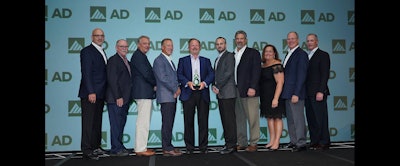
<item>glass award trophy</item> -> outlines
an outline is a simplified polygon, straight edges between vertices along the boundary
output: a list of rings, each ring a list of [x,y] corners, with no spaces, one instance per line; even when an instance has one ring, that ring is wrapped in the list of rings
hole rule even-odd
[[[197,70],[195,70],[195,71],[193,82],[194,85],[193,86],[197,91],[200,87],[200,82],[199,75]]]

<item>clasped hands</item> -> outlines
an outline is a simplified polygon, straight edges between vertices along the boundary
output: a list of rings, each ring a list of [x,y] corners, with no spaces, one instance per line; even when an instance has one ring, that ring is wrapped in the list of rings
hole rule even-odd
[[[195,90],[201,90],[205,88],[205,82],[204,81],[199,83],[201,84],[200,85],[198,89],[196,89],[193,82],[191,81],[190,81],[186,84],[188,85],[190,89]]]

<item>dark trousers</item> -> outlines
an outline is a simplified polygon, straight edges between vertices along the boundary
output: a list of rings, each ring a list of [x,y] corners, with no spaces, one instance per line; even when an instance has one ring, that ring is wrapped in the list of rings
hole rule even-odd
[[[122,142],[124,129],[127,119],[128,111],[129,107],[129,103],[125,104],[121,107],[117,106],[117,104],[115,103],[107,103],[107,104],[110,126],[111,150],[109,151],[112,153],[117,153],[121,151],[122,150],[126,149]]]
[[[82,126],[81,135],[81,149],[84,155],[86,155],[92,153],[93,151],[101,146],[102,120],[104,105],[104,100],[102,99],[96,99],[96,103],[90,103],[88,99],[86,97],[85,99],[81,98],[81,128]]]
[[[160,103],[161,108],[162,120],[161,134],[162,136],[162,149],[168,151],[174,150],[174,146],[172,144],[172,134],[173,126],[175,118],[176,110],[176,102],[170,102],[166,103]]]
[[[195,144],[194,133],[194,117],[197,109],[197,118],[199,132],[198,135],[199,149],[201,150],[205,150],[207,149],[208,141],[208,129],[209,107],[209,102],[205,102],[202,98],[201,91],[193,91],[192,95],[191,96],[188,101],[183,101],[184,126],[184,139],[186,146],[187,150],[194,150],[195,147],[194,142]]]
[[[310,97],[308,97],[305,101],[306,116],[310,138],[310,144],[318,144],[329,145],[330,143],[330,137],[329,130],[328,117],[327,100],[326,96],[322,101],[316,101],[314,96]]]
[[[232,98],[230,99],[218,99],[218,103],[221,120],[224,133],[225,145],[225,146],[229,148],[233,148],[236,147],[237,139],[236,123],[235,106],[235,99],[237,98]]]

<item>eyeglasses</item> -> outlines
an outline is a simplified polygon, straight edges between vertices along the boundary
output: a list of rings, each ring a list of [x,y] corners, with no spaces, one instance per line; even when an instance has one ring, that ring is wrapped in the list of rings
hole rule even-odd
[[[98,37],[104,37],[104,35],[93,35],[91,36]]]
[[[123,48],[128,48],[128,46],[117,46]]]

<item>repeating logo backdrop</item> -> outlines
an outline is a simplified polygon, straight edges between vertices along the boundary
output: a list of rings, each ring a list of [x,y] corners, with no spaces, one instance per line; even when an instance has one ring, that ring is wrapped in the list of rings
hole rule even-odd
[[[173,39],[174,44],[173,61],[177,64],[179,58],[189,54],[187,43],[188,39],[194,37],[200,39],[202,49],[200,55],[210,58],[213,63],[218,54],[215,45],[215,39],[219,36],[226,37],[228,50],[232,52],[235,47],[234,40],[234,33],[238,30],[245,30],[248,35],[248,46],[261,50],[267,44],[272,44],[276,46],[282,60],[287,51],[286,36],[289,31],[297,31],[300,37],[300,48],[307,49],[305,41],[307,33],[316,33],[319,37],[319,47],[330,54],[331,60],[331,71],[329,83],[331,94],[328,99],[329,124],[332,142],[354,141],[355,130],[354,117],[355,104],[354,87],[355,72],[354,61],[354,34],[354,1],[344,0],[333,0],[321,1],[315,0],[303,1],[281,0],[251,0],[245,1],[215,0],[189,1],[171,0],[167,1],[159,0],[135,1],[113,0],[100,0],[96,1],[84,0],[73,0],[69,1],[55,0],[46,0],[45,9],[45,116],[45,152],[62,151],[79,151],[81,135],[81,111],[80,102],[77,96],[81,77],[79,51],[91,42],[91,31],[98,26],[103,29],[105,33],[104,48],[108,58],[116,53],[114,46],[117,39],[127,39],[129,46],[128,60],[137,47],[136,40],[141,35],[148,35],[151,40],[151,48],[148,53],[149,60],[152,64],[155,58],[161,51],[161,40],[167,37]],[[212,92],[211,98],[209,124],[209,146],[215,146],[224,145],[223,133],[217,101]],[[154,100],[152,113],[149,140],[149,147],[161,148],[161,115],[159,106]],[[123,139],[126,148],[133,148],[134,142],[135,124],[137,113],[136,106],[134,103],[130,108]],[[173,132],[173,145],[184,147],[183,134],[183,121],[182,106],[179,101]],[[110,149],[109,123],[107,110],[105,106],[103,116],[102,148]],[[267,119],[261,118],[261,138],[259,144],[268,143]],[[284,130],[281,139],[282,144],[289,142],[286,123],[284,118]]]

